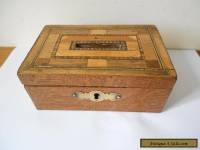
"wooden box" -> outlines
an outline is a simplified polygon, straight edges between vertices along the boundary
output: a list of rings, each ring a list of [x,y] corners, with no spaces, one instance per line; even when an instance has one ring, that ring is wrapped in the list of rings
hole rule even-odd
[[[46,25],[24,61],[18,71],[18,76],[38,109],[55,109],[78,110],[98,110],[121,111],[161,112],[168,97],[175,83],[177,76],[168,54],[158,31],[156,27],[152,25],[116,25],[94,26],[84,26]]]

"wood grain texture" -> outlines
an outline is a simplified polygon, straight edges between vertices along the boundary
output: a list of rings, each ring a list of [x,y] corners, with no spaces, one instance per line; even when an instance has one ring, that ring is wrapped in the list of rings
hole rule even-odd
[[[45,87],[29,86],[25,86],[27,91],[32,98],[34,103],[38,109],[56,109],[79,110],[87,110],[120,111],[127,111],[150,112],[161,112],[171,90],[172,89],[156,89],[134,88],[106,88],[98,87],[100,88],[94,87]],[[123,96],[120,100],[116,101],[109,101],[95,102],[85,99],[86,100],[81,100],[77,98],[72,97],[72,93],[79,91],[85,92],[96,91],[96,90],[104,92],[114,92],[119,93]]]
[[[9,55],[15,47],[0,47],[0,68],[2,66],[5,61],[8,57]]]
[[[155,88],[160,88],[164,89],[165,88],[172,88],[176,81],[175,75],[170,78],[168,77],[165,78],[161,76],[162,77],[148,76],[144,77],[136,76],[135,77],[131,76],[123,76],[111,75],[113,76],[105,75],[68,75],[68,76],[61,74],[41,74],[39,75],[35,74],[29,75],[23,74],[18,77],[24,81],[22,82],[26,84],[24,85],[42,85],[40,86],[46,85],[53,86],[51,85],[64,86],[87,86],[108,87],[126,87]]]
[[[177,79],[177,75],[163,42],[156,27],[152,25],[131,25],[81,26],[61,26],[52,25],[45,26],[34,45],[22,64],[18,71],[18,76],[26,88],[33,101],[38,109],[62,109],[85,110],[102,110],[125,111],[136,111],[157,112],[161,111]],[[105,101],[96,103],[86,100],[82,101],[74,99],[71,95],[75,91],[81,91],[89,92],[92,90],[99,90],[105,92],[120,92],[123,96],[122,101],[116,102]]]

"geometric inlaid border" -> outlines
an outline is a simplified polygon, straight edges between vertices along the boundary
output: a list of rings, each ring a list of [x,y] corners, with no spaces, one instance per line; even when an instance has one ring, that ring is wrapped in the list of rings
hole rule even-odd
[[[162,58],[157,50],[154,39],[151,37],[152,38],[153,44],[154,44],[155,52],[156,53],[158,62],[161,64],[161,68],[131,68],[131,70],[147,70],[151,69],[156,70],[162,70],[166,73],[164,74],[168,74],[168,71],[171,69],[166,69],[165,67],[164,60],[163,62]],[[38,66],[35,62],[35,61],[37,58],[44,45],[45,41],[44,41],[40,48],[40,50],[34,59],[31,64],[32,64],[32,67],[37,68],[37,67],[42,68],[48,67],[52,66],[51,67],[60,68],[59,65],[53,65],[53,66],[47,64],[47,65],[42,66]],[[61,34],[60,34],[53,51],[52,52],[51,57],[52,55],[52,58],[57,56],[55,56],[58,46],[57,48],[59,41],[63,35]],[[143,49],[141,45],[140,44],[140,38],[137,38],[140,49],[142,59],[144,58]],[[100,69],[98,68],[80,68],[83,69]],[[107,68],[103,68],[105,69],[112,70],[112,68]],[[67,69],[67,68],[71,69],[73,68],[68,67],[63,67]],[[149,30],[147,28],[147,32],[149,32],[151,36],[151,34]],[[71,34],[73,35],[79,35],[77,34]],[[123,35],[119,34],[119,36],[123,36]],[[119,70],[123,69],[123,68],[118,68],[120,69]],[[51,30],[49,30],[49,32],[50,34]],[[138,37],[138,35],[133,35],[136,36]],[[77,59],[81,59],[83,58],[79,58]],[[88,34],[89,36],[91,35],[89,34]],[[117,34],[113,35],[116,36],[116,35]],[[113,69],[117,69],[115,68],[113,68]],[[126,69],[128,68],[124,68],[124,69]],[[70,35],[70,34],[66,34],[69,35]],[[124,35],[124,37],[125,36],[127,35]],[[49,37],[49,33],[48,35]],[[108,35],[107,33],[106,35]],[[62,66],[61,68],[63,68]],[[85,34],[84,35],[85,37]]]

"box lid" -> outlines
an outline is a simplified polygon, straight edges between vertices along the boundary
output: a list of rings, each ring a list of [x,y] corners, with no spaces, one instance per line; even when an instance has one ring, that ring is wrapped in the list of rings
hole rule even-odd
[[[176,73],[162,40],[156,27],[152,25],[91,25],[87,26],[83,25],[47,25],[43,29],[34,45],[24,61],[18,71],[18,75],[24,85],[53,85],[76,86],[94,86],[117,87],[140,87],[171,88],[176,78]]]

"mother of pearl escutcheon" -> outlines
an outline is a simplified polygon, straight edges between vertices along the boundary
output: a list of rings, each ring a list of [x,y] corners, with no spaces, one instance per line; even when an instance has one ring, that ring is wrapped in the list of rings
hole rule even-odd
[[[89,100],[94,102],[98,102],[106,100],[115,101],[120,100],[122,96],[120,95],[122,94],[116,93],[104,93],[100,91],[92,91],[90,92],[76,92],[72,94],[73,97],[84,100],[85,98],[85,100]]]

